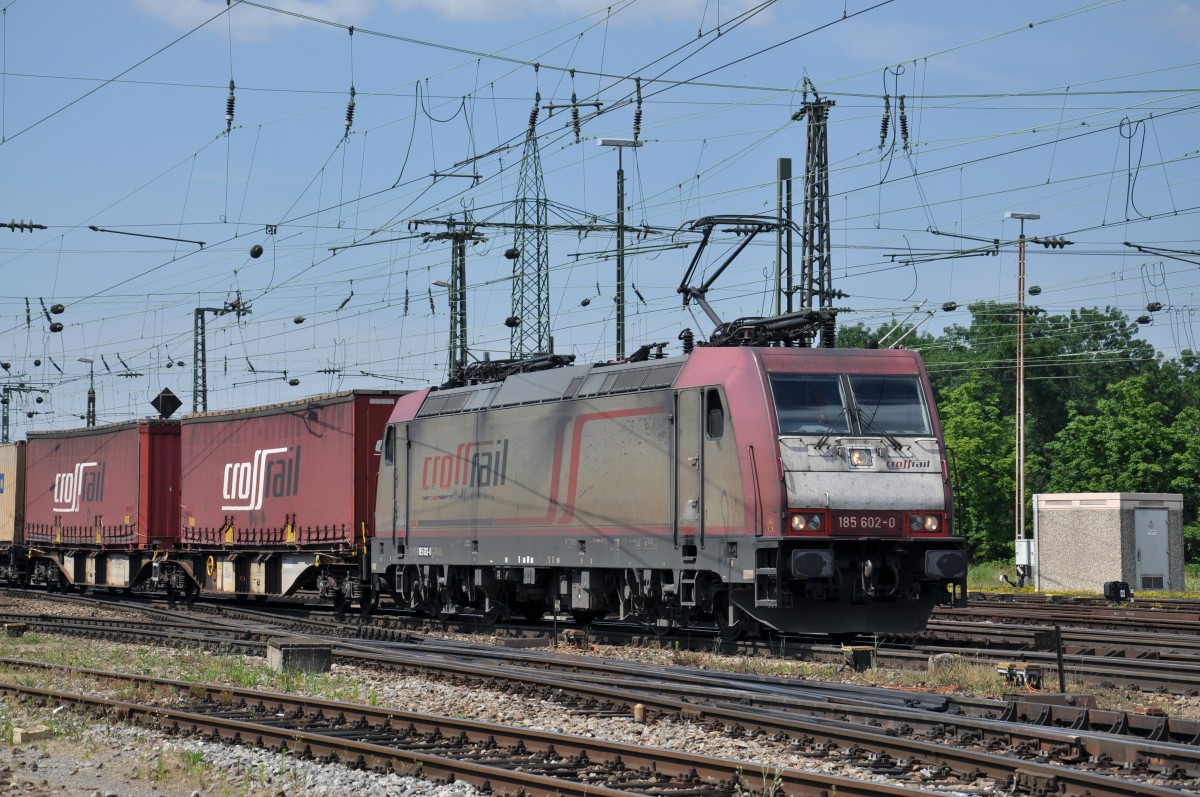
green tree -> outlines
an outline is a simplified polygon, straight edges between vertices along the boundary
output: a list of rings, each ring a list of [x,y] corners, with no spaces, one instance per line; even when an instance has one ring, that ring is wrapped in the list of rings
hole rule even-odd
[[[1049,475],[1048,486],[1053,492],[1179,492],[1189,498],[1191,516],[1195,515],[1195,500],[1200,483],[1200,408],[1189,406],[1176,413],[1161,397],[1171,393],[1162,389],[1161,380],[1150,373],[1125,379],[1109,386],[1106,397],[1097,401],[1094,412],[1082,412],[1074,401],[1068,407],[1069,422],[1052,443],[1049,452],[1054,465]]]
[[[956,478],[956,515],[959,533],[967,537],[973,557],[978,561],[1012,556],[1015,531],[1015,436],[1012,418],[1002,414],[997,386],[992,379],[974,373],[964,381],[946,392],[939,401],[939,411],[947,446],[952,453]]]

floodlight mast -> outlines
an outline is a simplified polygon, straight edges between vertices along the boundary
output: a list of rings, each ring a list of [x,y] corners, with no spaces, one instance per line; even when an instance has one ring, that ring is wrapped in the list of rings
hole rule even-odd
[[[1016,490],[1016,521],[1015,536],[1017,547],[1026,539],[1025,520],[1025,433],[1024,357],[1025,319],[1024,301],[1025,287],[1025,240],[1024,221],[1040,219],[1040,214],[1027,212],[1006,212],[1004,218],[1020,220],[1021,227],[1018,242],[1017,336],[1016,416],[1016,462],[1015,466]],[[1025,581],[1018,575],[1019,581]]]
[[[625,360],[625,261],[624,232],[625,228],[624,179],[622,152],[624,148],[637,148],[643,146],[644,141],[636,139],[610,138],[599,138],[598,142],[599,146],[616,148],[618,153],[617,188],[617,215],[616,296],[616,360]]]
[[[96,424],[96,394],[94,388],[94,358],[80,357],[76,361],[89,365],[89,388],[87,396],[87,404],[85,422],[87,427],[94,427]]]

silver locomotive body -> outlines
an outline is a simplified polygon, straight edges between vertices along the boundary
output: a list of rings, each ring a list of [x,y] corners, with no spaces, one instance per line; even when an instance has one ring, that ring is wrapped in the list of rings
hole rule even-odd
[[[606,365],[577,366],[510,376],[499,382],[410,394],[400,399],[385,434],[370,564],[374,593],[390,594],[396,604],[434,614],[472,613],[495,619],[569,613],[582,621],[605,616],[636,621],[659,633],[674,627],[716,624],[729,637],[767,627],[787,632],[848,633],[922,629],[934,605],[961,600],[965,594],[966,546],[954,534],[945,452],[923,366],[908,352],[743,347],[697,349],[685,357]]]

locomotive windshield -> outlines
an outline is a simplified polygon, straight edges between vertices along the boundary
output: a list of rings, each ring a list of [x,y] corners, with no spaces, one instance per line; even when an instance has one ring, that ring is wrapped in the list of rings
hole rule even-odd
[[[932,434],[928,411],[919,379],[911,376],[871,375],[856,374],[844,375],[770,374],[780,434],[838,434],[927,436]]]

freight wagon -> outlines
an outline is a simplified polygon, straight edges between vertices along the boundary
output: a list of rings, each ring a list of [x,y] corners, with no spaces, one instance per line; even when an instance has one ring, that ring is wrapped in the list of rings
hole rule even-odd
[[[73,430],[29,433],[25,450],[23,539],[15,541],[26,560],[18,579],[60,590],[80,585],[125,589],[139,585],[151,577],[154,564],[174,545],[177,533],[179,473],[179,423],[171,421],[144,420]]]
[[[955,534],[946,454],[924,366],[914,353],[777,347],[697,348],[686,357],[549,369],[467,386],[415,392],[399,399],[384,438],[371,567],[374,594],[389,593],[397,605],[432,614],[477,613],[491,620],[567,612],[582,620],[607,616],[637,621],[653,631],[714,623],[730,638],[767,627],[786,632],[844,633],[921,630],[935,605],[965,602],[966,542]]]
[[[27,559],[23,545],[24,503],[25,443],[21,441],[9,444],[0,444],[0,581],[16,584],[24,583]]]
[[[365,589],[365,554],[373,531],[372,514],[383,428],[401,392],[358,390],[314,397],[270,406],[184,416],[180,424],[182,470],[176,548],[161,562],[160,573],[170,593],[192,598],[199,592],[261,597],[294,594],[300,589],[315,590],[343,611],[353,599],[370,609],[371,597]]]

